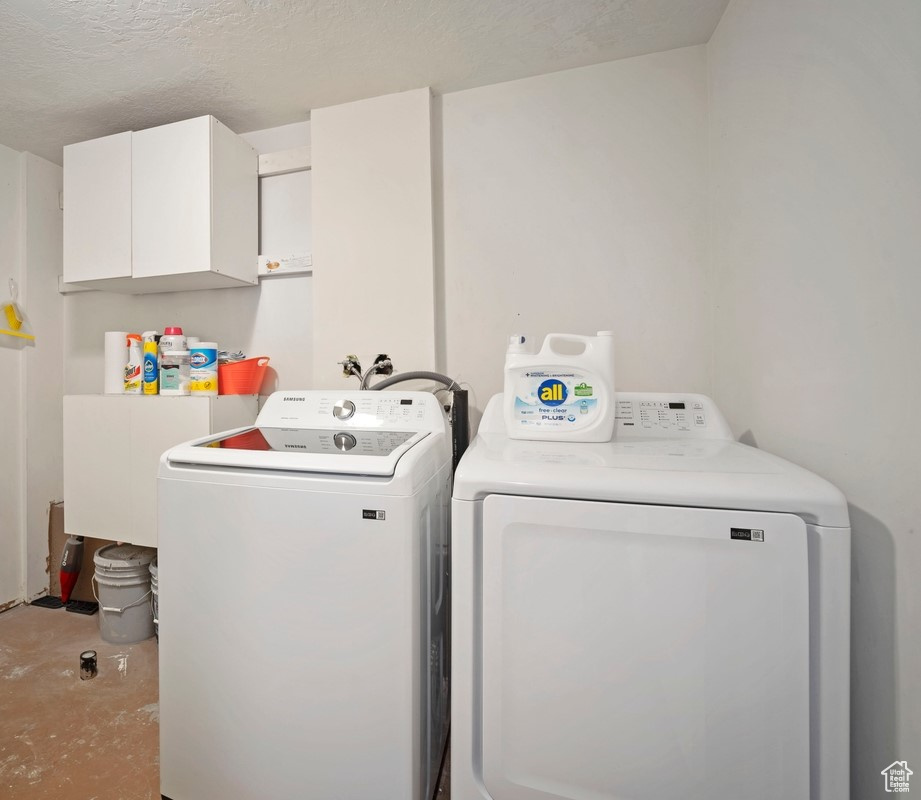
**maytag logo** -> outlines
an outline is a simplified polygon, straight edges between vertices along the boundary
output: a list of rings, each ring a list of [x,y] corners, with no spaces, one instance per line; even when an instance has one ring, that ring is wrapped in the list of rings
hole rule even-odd
[[[758,529],[731,528],[730,537],[733,540],[740,540],[760,542],[764,542],[764,529]]]

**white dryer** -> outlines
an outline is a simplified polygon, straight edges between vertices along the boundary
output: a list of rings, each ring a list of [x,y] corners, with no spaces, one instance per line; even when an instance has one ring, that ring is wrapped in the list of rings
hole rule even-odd
[[[849,518],[844,496],[826,481],[777,457],[736,442],[713,401],[699,395],[618,393],[615,435],[611,443],[591,444],[513,441],[505,435],[501,394],[489,402],[477,436],[456,472],[453,505],[452,800],[845,800],[849,795]]]
[[[298,391],[272,394],[252,427],[189,442],[164,453],[159,470],[159,568],[161,793],[172,800],[422,800],[432,795],[448,726],[448,535],[451,467],[445,416],[435,396],[420,392],[344,392]]]

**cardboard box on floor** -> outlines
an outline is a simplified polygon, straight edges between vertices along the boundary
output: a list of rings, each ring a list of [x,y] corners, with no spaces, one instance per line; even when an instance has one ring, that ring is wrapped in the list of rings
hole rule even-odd
[[[59,576],[61,555],[68,535],[65,531],[65,515],[63,503],[52,503],[49,516],[49,583],[51,595],[60,596],[60,581]],[[73,591],[71,599],[89,601],[94,601],[92,579],[94,572],[94,555],[98,549],[113,542],[106,540],[85,537],[81,572],[77,583]]]

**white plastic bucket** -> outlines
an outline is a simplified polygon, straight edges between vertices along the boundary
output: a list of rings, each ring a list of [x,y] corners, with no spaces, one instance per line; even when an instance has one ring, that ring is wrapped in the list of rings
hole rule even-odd
[[[159,632],[158,625],[158,562],[156,556],[149,566],[151,594],[151,607],[155,634],[158,636]]]
[[[98,587],[94,586],[94,593],[99,606],[99,630],[103,640],[112,643],[134,643],[150,638],[154,633],[153,613],[148,599],[151,595],[150,578],[150,564],[156,554],[156,549],[126,544],[113,544],[100,548],[94,556],[95,570],[94,580]]]

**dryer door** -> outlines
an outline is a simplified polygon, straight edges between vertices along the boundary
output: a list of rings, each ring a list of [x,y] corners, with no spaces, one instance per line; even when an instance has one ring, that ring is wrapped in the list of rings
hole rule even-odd
[[[481,699],[482,779],[493,800],[714,800],[718,798],[809,800],[809,657],[807,544],[805,523],[795,515],[498,496],[488,496],[483,505]]]

